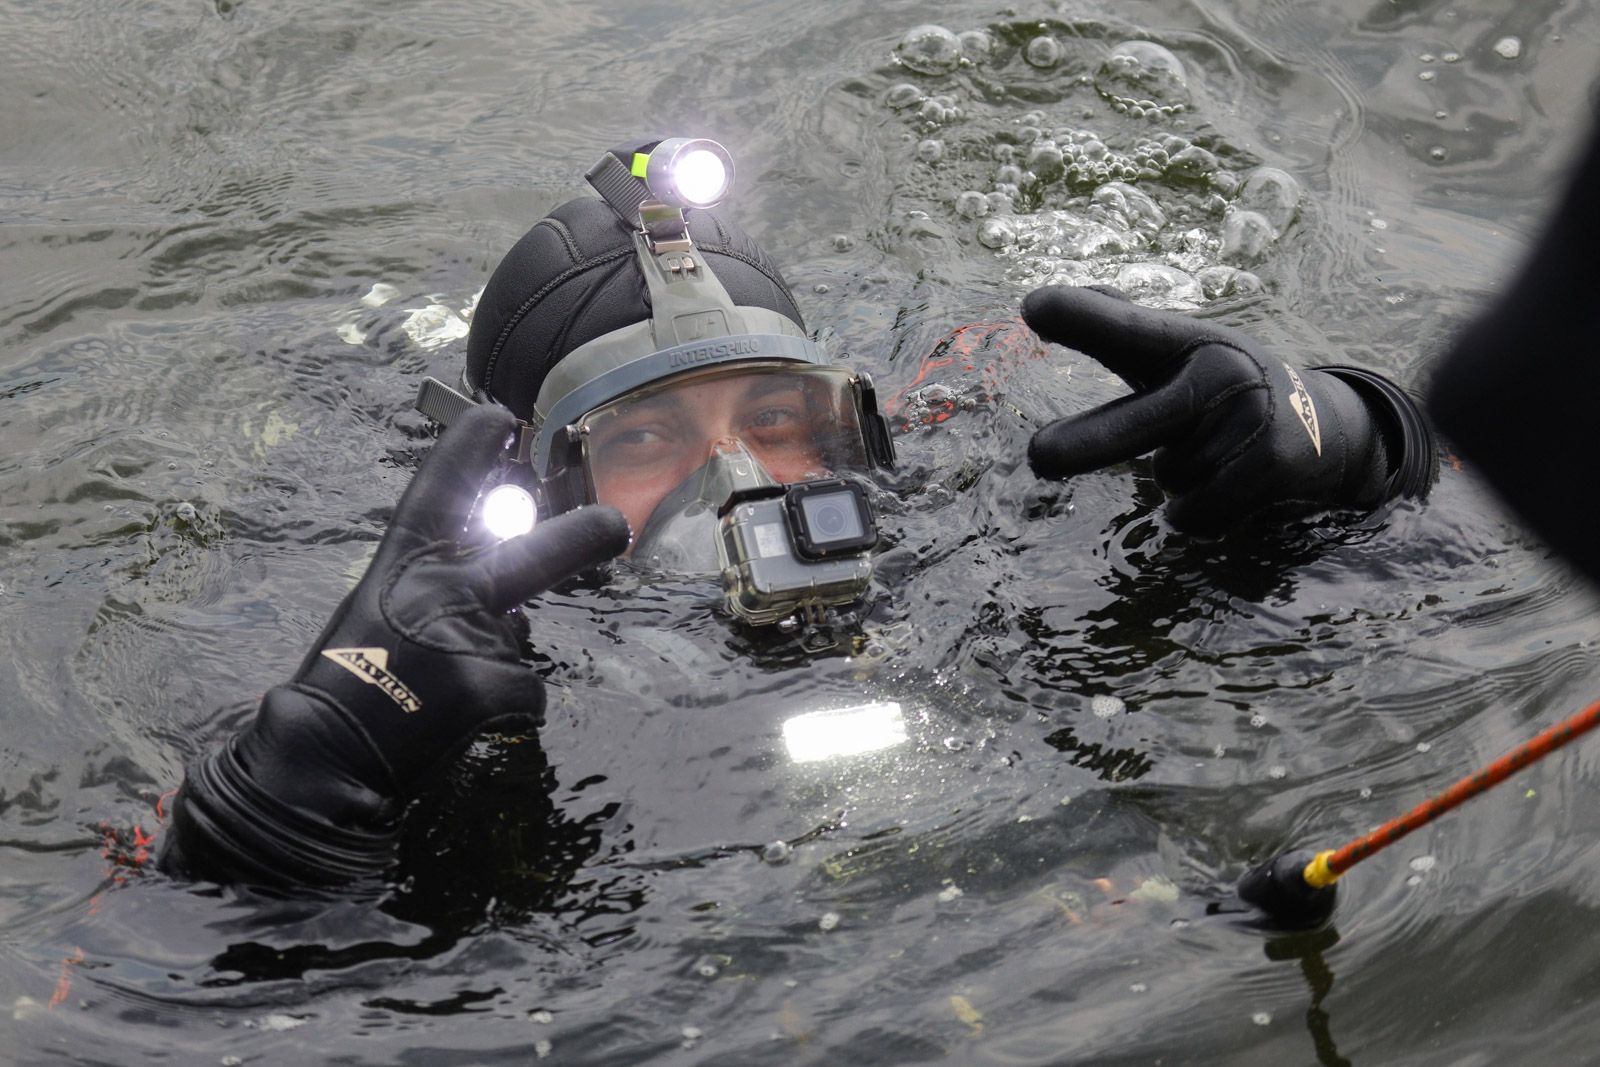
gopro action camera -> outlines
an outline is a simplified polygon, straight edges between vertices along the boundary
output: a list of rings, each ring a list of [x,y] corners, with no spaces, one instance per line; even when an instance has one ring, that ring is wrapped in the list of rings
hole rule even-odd
[[[861,486],[842,478],[788,485],[750,488],[733,493],[719,513],[718,553],[729,607],[736,615],[754,625],[772,624],[796,613],[809,622],[820,622],[827,608],[856,602],[865,594],[872,570],[869,554],[880,538],[870,501]]]

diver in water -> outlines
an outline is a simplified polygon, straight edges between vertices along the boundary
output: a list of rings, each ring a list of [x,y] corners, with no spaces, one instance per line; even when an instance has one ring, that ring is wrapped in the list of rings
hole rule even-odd
[[[532,734],[543,720],[543,686],[524,660],[527,620],[514,608],[552,585],[625,552],[641,567],[721,574],[729,611],[744,625],[800,629],[846,618],[867,591],[878,534],[866,482],[895,463],[892,439],[869,376],[836,363],[809,336],[785,281],[762,249],[712,208],[731,179],[731,160],[714,142],[676,139],[609,151],[587,176],[599,194],[560,205],[516,243],[487,284],[471,326],[462,393],[430,379],[417,404],[448,427],[403,496],[373,562],[289,681],[268,691],[251,723],[191,768],[175,802],[163,865],[191,877],[277,887],[345,885],[379,877],[394,864],[405,806],[484,731]],[[1352,367],[1293,368],[1234,330],[1136,306],[1110,291],[1048,287],[1027,295],[1022,317],[1039,336],[1095,357],[1131,385],[1133,394],[1042,428],[1028,456],[1039,476],[1060,479],[1152,451],[1174,526],[1202,536],[1332,509],[1367,510],[1428,491],[1435,467],[1433,440],[1411,399],[1381,376]],[[495,525],[506,494],[540,517],[528,533]]]

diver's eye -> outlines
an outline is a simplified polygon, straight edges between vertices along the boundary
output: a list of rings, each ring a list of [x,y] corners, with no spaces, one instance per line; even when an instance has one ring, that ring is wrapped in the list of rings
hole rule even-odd
[[[795,406],[768,406],[755,413],[748,421],[748,425],[754,429],[767,430],[783,429],[803,420],[803,412]]]
[[[595,446],[604,453],[620,450],[640,450],[664,447],[681,437],[681,428],[676,420],[664,417],[658,412],[640,410],[627,417],[610,420],[597,428],[593,438]]]
[[[771,438],[775,435],[789,436],[804,433],[809,424],[807,396],[803,389],[790,388],[766,392],[756,400],[743,420],[743,429],[759,437]]]
[[[614,432],[603,442],[603,446],[609,449],[628,448],[646,448],[660,443],[666,438],[658,427],[642,426],[632,428],[620,429]]]

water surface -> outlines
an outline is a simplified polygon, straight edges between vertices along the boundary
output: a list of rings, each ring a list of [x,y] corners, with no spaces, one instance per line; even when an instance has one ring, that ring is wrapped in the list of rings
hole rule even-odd
[[[1592,746],[1557,757],[1353,872],[1332,933],[1275,940],[1208,913],[1247,866],[1291,845],[1335,845],[1408,806],[1595,696],[1594,597],[1449,459],[1434,497],[1358,524],[1310,523],[1286,539],[1194,544],[1167,528],[1147,468],[1135,463],[1053,486],[1031,478],[1023,448],[1042,420],[1118,396],[1118,384],[1080,354],[1021,350],[1002,382],[953,366],[919,379],[923,358],[956,325],[1009,320],[1023,291],[1045,280],[1106,280],[1258,334],[1299,363],[1354,361],[1420,386],[1453,331],[1502,284],[1539,220],[1591,112],[1600,24],[1590,0],[1295,4],[1274,0],[1013,6],[738,2],[691,13],[681,5],[98,3],[3,4],[0,196],[0,636],[0,1018],[12,1062],[141,1062],[1300,1063],[1582,1062],[1593,1042],[1596,770]],[[856,639],[820,656],[748,637],[708,611],[709,585],[630,579],[550,596],[532,612],[551,700],[546,773],[527,745],[485,742],[415,815],[408,871],[388,906],[272,901],[139,873],[133,863],[183,765],[236,728],[262,690],[287,676],[368,557],[430,434],[409,404],[423,375],[456,375],[473,298],[502,252],[544,211],[574,194],[599,149],[644,132],[713,134],[735,150],[742,180],[733,211],[785,267],[812,328],[900,399],[903,471],[883,489],[889,540],[874,612]],[[788,714],[867,699],[902,701],[911,738],[884,755],[819,767],[788,763],[777,738]],[[1110,62],[1133,49],[1162,78]]]

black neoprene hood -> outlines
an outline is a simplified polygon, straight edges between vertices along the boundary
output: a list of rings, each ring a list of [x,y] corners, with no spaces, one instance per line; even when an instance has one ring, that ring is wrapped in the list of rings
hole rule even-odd
[[[564,203],[534,225],[500,262],[480,298],[469,333],[465,382],[476,396],[494,398],[523,420],[531,416],[539,390],[550,370],[569,353],[593,339],[651,317],[652,309],[646,283],[637,261],[631,230],[602,200],[586,197]],[[694,244],[736,305],[769,309],[789,318],[804,332],[803,319],[778,268],[748,235],[710,210],[692,210],[685,212]]]

